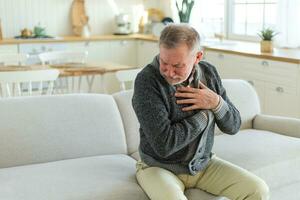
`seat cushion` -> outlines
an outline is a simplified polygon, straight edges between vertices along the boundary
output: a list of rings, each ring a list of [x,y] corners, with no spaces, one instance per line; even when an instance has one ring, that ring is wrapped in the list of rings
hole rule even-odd
[[[216,137],[213,151],[220,157],[246,169],[254,173],[266,181],[272,191],[285,186],[296,183],[300,181],[300,139],[286,136],[267,131],[249,129],[240,131],[237,135],[232,136],[223,134]]]
[[[36,199],[45,200],[94,200],[98,199],[105,200],[122,200],[126,199],[135,200],[139,200],[148,199],[141,188],[137,184],[135,176],[135,160],[128,156],[119,154],[117,155],[109,155],[72,159],[47,163],[0,169],[0,199],[11,200],[32,200]]]

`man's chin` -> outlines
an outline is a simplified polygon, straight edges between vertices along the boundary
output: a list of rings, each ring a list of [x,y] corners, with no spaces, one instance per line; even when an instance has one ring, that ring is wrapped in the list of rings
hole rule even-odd
[[[182,83],[182,81],[178,80],[170,79],[166,79],[165,77],[165,79],[169,84],[174,86],[175,85]]]

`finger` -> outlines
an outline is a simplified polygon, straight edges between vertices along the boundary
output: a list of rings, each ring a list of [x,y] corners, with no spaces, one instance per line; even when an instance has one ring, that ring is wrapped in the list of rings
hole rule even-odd
[[[185,99],[181,100],[177,100],[176,103],[179,104],[192,104],[196,103],[196,100],[194,99]]]
[[[192,93],[190,93],[186,92],[188,93],[180,92],[176,92],[175,95],[175,97],[192,98],[193,98],[196,96]]]
[[[187,92],[196,93],[197,91],[197,89],[196,88],[188,87],[181,87],[177,88],[177,91],[183,92]]]
[[[206,89],[208,87],[200,81],[199,80],[199,85],[201,89]]]
[[[192,106],[189,106],[182,108],[182,111],[188,111],[200,109],[195,105],[190,105]]]

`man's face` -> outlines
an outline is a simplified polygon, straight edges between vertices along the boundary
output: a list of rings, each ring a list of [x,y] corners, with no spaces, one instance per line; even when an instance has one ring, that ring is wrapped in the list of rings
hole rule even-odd
[[[202,56],[202,52],[190,52],[187,45],[186,44],[182,44],[175,48],[165,48],[162,44],[159,49],[160,51],[160,72],[161,74],[170,85],[175,85],[184,82],[189,76],[193,69],[193,66],[201,60]]]

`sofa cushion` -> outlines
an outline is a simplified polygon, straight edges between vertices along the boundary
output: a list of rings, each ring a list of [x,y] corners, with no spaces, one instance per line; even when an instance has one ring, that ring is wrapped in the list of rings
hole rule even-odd
[[[135,160],[125,155],[110,155],[81,158],[38,164],[7,168],[0,169],[0,199],[11,200],[72,200],[90,200],[94,199],[109,200],[122,200],[126,199],[135,200],[139,200],[148,199],[141,188],[137,184],[135,176]]]
[[[246,169],[254,173],[266,181],[271,190],[276,190],[276,188],[280,188],[290,184],[299,183],[300,181],[300,139],[286,136],[267,131],[249,129],[240,131],[237,135],[232,136],[223,134],[216,137],[213,151],[220,157]]]
[[[128,150],[129,155],[130,154],[136,152],[139,144],[139,123],[132,106],[132,100],[133,90],[126,90],[128,91],[124,91],[114,94],[113,96],[117,103],[119,110],[120,110],[123,122],[125,131]]]
[[[25,97],[6,99],[0,99],[0,120],[1,124],[0,129],[0,167],[6,167],[59,160],[64,159],[98,155],[127,153],[124,129],[119,111],[113,97],[108,95],[94,94],[74,94],[70,95],[47,96],[35,97]]]

